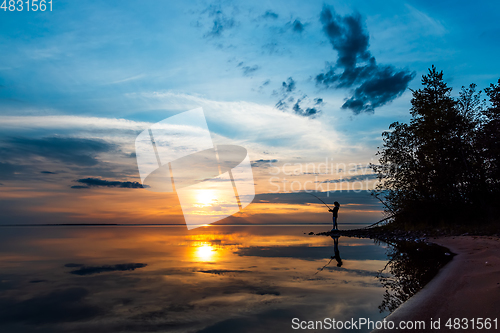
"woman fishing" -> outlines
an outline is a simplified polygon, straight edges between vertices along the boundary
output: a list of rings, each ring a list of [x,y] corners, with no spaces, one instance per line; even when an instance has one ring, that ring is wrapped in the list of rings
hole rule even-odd
[[[333,209],[325,203],[322,199],[311,193],[307,193],[313,196],[322,202],[328,209],[333,215],[332,217],[333,221],[333,228],[331,231],[331,232],[338,231],[338,227],[337,223],[338,217],[338,213],[340,206],[339,202],[335,201],[334,204],[335,205]]]
[[[333,209],[329,209],[329,212],[331,212],[333,216],[332,215],[333,223],[333,227],[332,231],[337,231],[338,229],[337,221],[338,217],[338,213],[340,206],[340,205],[336,200],[334,203],[335,207]]]

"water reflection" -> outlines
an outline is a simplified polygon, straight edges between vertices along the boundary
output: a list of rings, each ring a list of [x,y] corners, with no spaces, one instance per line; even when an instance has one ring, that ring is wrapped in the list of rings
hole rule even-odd
[[[206,262],[214,260],[214,256],[216,249],[208,243],[204,243],[206,244],[197,245],[196,248],[196,252],[195,256],[198,261],[202,261]]]
[[[332,261],[335,260],[337,261],[337,267],[341,267],[343,263],[341,258],[340,255],[339,246],[338,248],[339,240],[340,236],[336,236],[332,235],[330,236],[334,241],[334,251],[335,255],[331,257],[330,261],[315,273],[315,275],[316,275],[322,271],[328,266],[329,266]]]
[[[322,320],[327,317],[347,320],[351,318],[362,317],[378,320],[385,316],[376,309],[383,298],[384,289],[375,275],[386,265],[386,246],[366,239],[353,239],[345,237],[341,240],[308,235],[310,231],[321,232],[325,227],[221,227],[209,226],[190,231],[179,227],[162,228],[126,227],[72,227],[2,228],[0,235],[0,332],[7,332],[199,332],[254,332],[291,331],[291,319],[297,317],[306,320]],[[331,259],[332,254],[342,262],[342,266],[334,265],[326,267],[321,274],[313,275]]]
[[[389,260],[383,269],[379,271],[378,276],[381,282],[386,289],[383,300],[379,308],[380,312],[389,311],[393,311],[426,285],[438,272],[442,267],[452,259],[452,255],[449,254],[447,249],[434,244],[430,244],[401,241],[402,242],[393,243],[388,254]]]
[[[334,250],[335,256],[332,257],[333,260],[334,258],[337,262],[337,267],[341,267],[342,265],[342,261],[340,256],[340,252],[338,247],[339,237],[341,236],[331,236],[334,241]]]

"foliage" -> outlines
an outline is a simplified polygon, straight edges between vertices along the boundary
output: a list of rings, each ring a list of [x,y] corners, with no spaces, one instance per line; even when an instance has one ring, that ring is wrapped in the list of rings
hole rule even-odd
[[[412,106],[410,110],[411,118],[409,123],[396,122],[391,124],[388,131],[383,133],[383,147],[378,152],[380,165],[371,165],[381,182],[375,191],[376,196],[384,195],[387,212],[394,216],[393,222],[420,224],[425,220],[425,224],[464,223],[473,219],[484,219],[491,211],[491,201],[499,195],[500,117],[500,82],[485,89],[491,104],[488,108],[485,101],[481,99],[481,91],[477,92],[475,83],[467,88],[463,87],[457,99],[450,96],[451,90],[443,80],[443,74],[432,65],[428,74],[422,77],[423,88],[413,91]]]

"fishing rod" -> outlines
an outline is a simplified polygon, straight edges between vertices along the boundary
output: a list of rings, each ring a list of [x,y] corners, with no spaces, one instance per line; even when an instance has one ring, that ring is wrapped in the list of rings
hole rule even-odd
[[[306,192],[306,193],[311,195],[315,197],[319,200],[330,210],[331,210],[333,209],[329,206],[321,199],[317,196],[312,194],[313,193]]]
[[[336,258],[332,256],[331,257],[330,261],[319,270],[315,272],[317,273],[313,274],[316,275],[325,269],[333,260],[334,259]]]

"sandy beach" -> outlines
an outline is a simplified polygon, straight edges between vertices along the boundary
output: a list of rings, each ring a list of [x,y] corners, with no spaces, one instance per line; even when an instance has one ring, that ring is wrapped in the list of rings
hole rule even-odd
[[[473,330],[471,319],[486,318],[494,319],[499,317],[500,301],[500,238],[488,236],[458,236],[452,237],[429,238],[430,241],[448,248],[456,255],[451,262],[444,267],[432,281],[385,319],[395,322],[395,327],[399,327],[398,322],[403,321],[425,321],[425,330],[411,330],[413,332],[446,331],[455,331],[445,326],[449,319],[461,318],[462,329],[467,321],[467,328],[459,330],[463,332],[496,331],[494,326],[489,330],[479,330],[476,326]],[[388,329],[374,330],[374,332],[401,332],[410,330]],[[439,319],[441,329],[431,328],[431,320],[434,322]]]

